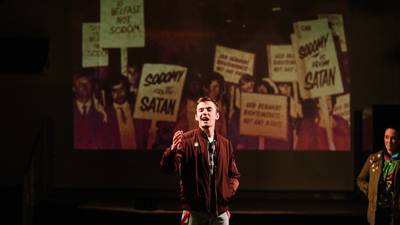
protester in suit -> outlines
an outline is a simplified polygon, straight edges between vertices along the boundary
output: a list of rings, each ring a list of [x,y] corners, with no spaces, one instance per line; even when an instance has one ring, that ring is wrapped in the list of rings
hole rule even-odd
[[[134,119],[134,96],[130,96],[128,88],[129,86],[127,77],[120,75],[113,77],[109,80],[109,96],[111,100],[107,110],[109,120],[108,123],[108,148],[115,149],[133,150],[134,149],[146,149],[147,133],[150,125],[149,121],[142,119]]]
[[[106,117],[104,110],[100,105],[96,104],[93,98],[93,85],[91,77],[88,71],[84,71],[74,74],[73,79],[73,86],[74,98],[73,102],[74,138],[74,149],[99,149],[104,147],[104,132]]]
[[[121,75],[116,78],[110,80],[110,93],[112,101],[112,105],[108,109],[109,120],[109,124],[113,133],[114,138],[113,147],[119,149],[137,149],[136,136],[136,131],[134,126],[133,117],[133,107],[132,102],[128,101],[128,85],[126,77]]]

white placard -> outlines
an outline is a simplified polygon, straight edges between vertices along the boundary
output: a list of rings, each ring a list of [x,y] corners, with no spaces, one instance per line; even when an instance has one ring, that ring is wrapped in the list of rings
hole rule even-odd
[[[329,28],[327,19],[319,19],[321,20],[305,21],[294,23],[295,30],[299,31],[295,34],[295,38],[291,38],[296,52],[294,56],[298,57],[297,60],[303,66],[300,66],[301,71],[298,75],[301,97],[304,99],[320,97],[335,94],[343,93],[343,88],[341,74],[331,30]]]
[[[100,5],[101,9],[100,22],[101,22],[100,29],[100,46],[103,48],[115,48],[138,47],[145,47],[145,36],[144,15],[143,0],[101,0]]]
[[[134,118],[149,119],[157,121],[176,121],[180,104],[184,83],[186,76],[187,68],[175,65],[159,64],[144,64],[140,81],[137,98],[135,104]]]
[[[83,23],[82,26],[82,67],[86,68],[90,67],[107,66],[108,64],[108,49],[101,49],[99,39],[99,34],[100,30],[99,23]]]
[[[241,76],[245,74],[253,75],[254,66],[255,54],[225,47],[221,46],[216,46],[214,65],[214,71],[224,76],[225,81],[237,84]]]
[[[250,93],[242,93],[241,97],[240,120],[240,135],[259,136],[270,137],[284,140],[288,139],[288,96],[258,94]]]
[[[268,63],[269,77],[274,81],[297,81],[297,77],[296,60],[294,54],[292,45],[267,45],[267,53]]]

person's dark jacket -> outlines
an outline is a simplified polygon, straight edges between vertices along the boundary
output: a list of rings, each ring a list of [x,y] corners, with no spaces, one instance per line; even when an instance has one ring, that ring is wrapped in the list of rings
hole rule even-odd
[[[183,150],[182,157],[173,150],[167,148],[164,152],[160,164],[162,171],[169,174],[175,172],[179,172],[180,176],[180,195],[182,208],[186,210],[192,210],[202,212],[209,212],[210,208],[210,181],[210,173],[208,161],[208,142],[207,135],[199,129],[194,129],[183,134]],[[227,209],[229,200],[233,197],[239,185],[239,180],[240,174],[236,166],[232,145],[223,135],[215,134],[217,159],[215,177],[215,185],[217,196],[217,207],[218,213],[224,213]]]

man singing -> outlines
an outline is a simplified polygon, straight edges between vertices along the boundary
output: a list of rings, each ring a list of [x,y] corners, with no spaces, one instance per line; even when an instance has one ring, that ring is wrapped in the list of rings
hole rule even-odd
[[[202,97],[197,100],[195,119],[198,123],[199,128],[184,133],[181,129],[174,133],[171,147],[166,149],[163,154],[160,164],[162,170],[166,173],[178,172],[180,177],[180,194],[183,211],[181,224],[190,225],[228,225],[229,221],[228,202],[234,195],[239,185],[239,180],[240,174],[236,166],[232,145],[230,141],[215,132],[215,124],[219,117],[218,105],[212,98]]]

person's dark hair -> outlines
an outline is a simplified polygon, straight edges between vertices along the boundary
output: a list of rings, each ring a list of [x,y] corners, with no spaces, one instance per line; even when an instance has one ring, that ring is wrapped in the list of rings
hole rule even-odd
[[[127,100],[132,103],[133,99],[133,98],[129,93],[129,81],[127,77],[121,74],[116,75],[118,76],[111,76],[107,81],[107,99],[108,105],[111,105],[113,101],[112,100],[112,88],[117,85],[122,84],[126,95]]]
[[[209,97],[201,97],[197,100],[196,104],[197,102],[196,106],[196,108],[198,104],[202,102],[206,102],[209,101],[213,102],[216,107],[216,111],[219,112],[219,107],[217,102],[213,99]]]
[[[128,91],[129,83],[129,81],[127,77],[121,74],[118,75],[113,77],[111,77],[108,81],[108,88],[111,93],[111,89],[112,91],[113,86],[121,84],[123,85],[126,92]]]
[[[243,74],[239,80],[239,87],[243,85],[244,83],[253,82],[255,83],[255,81],[254,77],[249,74]]]
[[[276,94],[277,92],[277,90],[268,82],[264,80],[260,80],[255,83],[255,90],[258,91],[258,88],[261,86],[263,86],[267,88],[268,95],[269,94]]]
[[[302,105],[302,109],[304,117],[314,117],[318,116],[319,112],[318,103],[319,105],[320,99],[318,98],[313,98],[311,99],[307,99],[303,100]],[[336,104],[336,96],[332,95],[331,96],[332,109],[333,111]]]
[[[391,129],[395,130],[397,135],[396,135],[399,139],[400,137],[400,132],[399,134],[400,130],[397,128],[399,127],[394,124],[388,124],[384,127],[384,131],[385,133],[387,129]]]
[[[206,89],[209,89],[211,82],[215,80],[219,83],[221,91],[221,96],[224,92],[225,81],[222,75],[216,72],[212,71],[210,73],[209,71],[205,77],[204,75],[204,85]]]
[[[332,107],[335,107],[337,100],[337,98],[336,100],[337,96],[333,95],[330,96],[331,99]],[[320,98],[313,98],[313,100],[316,106],[320,103]]]
[[[190,79],[186,79],[183,94],[184,92],[183,97],[188,98],[194,100],[196,100],[199,96],[203,96],[203,84],[202,79],[203,81],[203,75],[200,73],[196,71],[190,71],[189,69],[187,77]],[[198,84],[199,90],[193,90],[191,89],[193,84]]]

